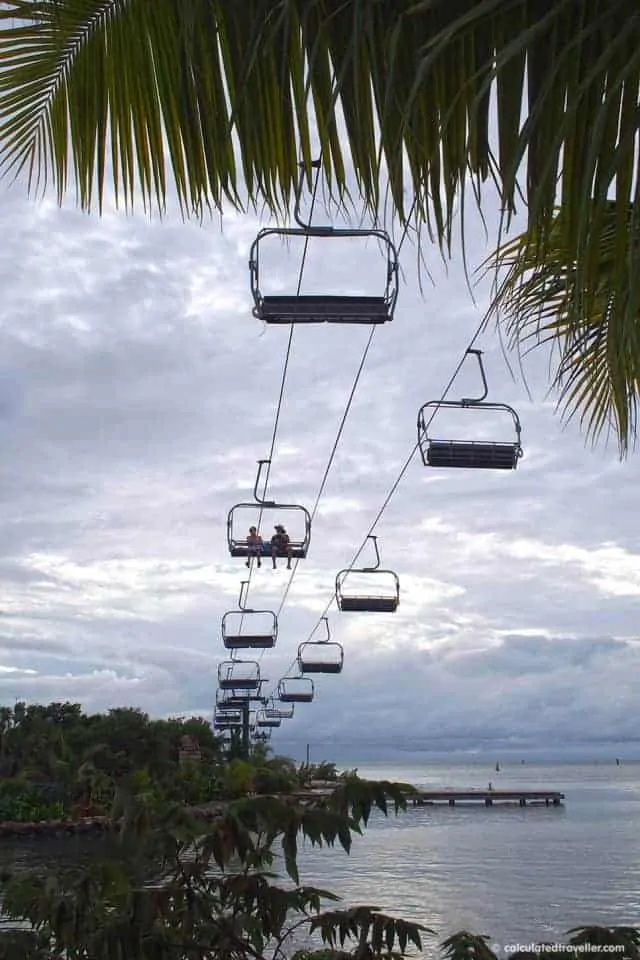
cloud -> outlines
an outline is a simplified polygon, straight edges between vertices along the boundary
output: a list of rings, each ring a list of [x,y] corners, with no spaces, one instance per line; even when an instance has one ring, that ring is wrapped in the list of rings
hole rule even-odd
[[[226,548],[227,516],[234,504],[251,503],[258,460],[273,454],[267,498],[315,510],[309,558],[298,566],[280,614],[277,648],[257,658],[272,690],[330,603],[337,571],[348,567],[374,522],[383,565],[400,576],[401,598],[397,614],[342,614],[329,606],[331,637],[345,647],[345,673],[316,679],[317,698],[274,734],[273,745],[308,742],[385,749],[455,749],[507,743],[529,747],[634,738],[640,715],[631,680],[638,668],[637,618],[640,575],[637,460],[619,464],[613,448],[586,448],[575,424],[562,427],[547,391],[547,356],[533,354],[525,365],[531,400],[519,378],[512,380],[495,333],[481,337],[492,400],[512,405],[522,420],[524,455],[515,473],[426,469],[415,451],[417,411],[440,396],[479,323],[490,290],[478,285],[474,306],[459,260],[447,269],[427,250],[433,281],[420,296],[411,242],[402,249],[404,273],[395,320],[376,331],[321,497],[321,484],[369,333],[368,328],[319,325],[294,331],[275,437],[273,432],[290,330],[264,327],[252,316],[247,259],[259,220],[231,213],[220,223],[184,224],[170,215],[163,223],[108,211],[101,219],[27,200],[17,187],[3,192],[3,234],[13,240],[0,251],[0,435],[4,451],[0,468],[0,699],[79,699],[89,710],[133,703],[155,715],[212,710],[218,664],[226,655],[219,633],[222,615],[236,607],[245,568]],[[303,290],[365,288],[376,276],[380,253],[373,244],[353,244],[330,254],[319,240],[306,256]],[[512,421],[458,409],[438,414],[432,426],[443,436],[507,438]],[[251,578],[250,607],[279,610],[289,580],[283,562],[275,572],[267,564]],[[263,275],[279,289],[295,289],[301,251],[275,245]],[[473,396],[478,387],[477,369],[466,363],[449,396]],[[468,257],[477,265],[488,250],[480,225],[470,222]],[[297,514],[267,506],[262,517],[265,534],[283,518],[293,527]],[[236,513],[241,529],[251,521],[247,508]],[[373,556],[366,547],[358,562],[367,567]]]

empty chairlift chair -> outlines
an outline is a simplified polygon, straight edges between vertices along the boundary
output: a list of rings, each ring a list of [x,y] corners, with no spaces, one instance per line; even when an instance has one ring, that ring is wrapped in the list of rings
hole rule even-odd
[[[260,231],[252,246],[249,261],[252,294],[254,301],[253,315],[268,324],[317,323],[323,322],[347,324],[378,324],[392,320],[398,293],[398,255],[389,235],[381,229],[336,228],[329,226],[313,226],[300,218],[300,198],[305,176],[302,163],[297,189],[294,217],[298,224],[298,228],[266,228]],[[307,242],[309,238],[333,239],[346,238],[361,239],[376,238],[385,248],[386,276],[384,288],[379,296],[291,295],[263,295],[260,286],[260,245],[269,238],[290,238],[301,237]],[[317,169],[321,163],[317,161],[311,165]]]
[[[369,535],[368,539],[372,540],[376,556],[376,562],[373,566],[341,570],[337,575],[335,590],[338,608],[342,611],[361,612],[379,612],[392,613],[396,611],[399,604],[400,588],[398,575],[391,570],[380,569],[380,557],[377,544],[377,536]],[[347,582],[350,576],[351,583]]]
[[[286,703],[305,703],[312,702],[314,698],[314,685],[311,678],[303,676],[287,676],[280,680],[278,686],[278,697],[281,702]]]
[[[273,698],[269,698],[262,702],[265,716],[274,718],[287,719],[293,718],[295,710],[295,703],[284,704]]]
[[[242,713],[238,712],[223,711],[221,712],[216,712],[216,715],[214,719],[214,729],[219,730],[233,730],[241,728],[242,724]]]
[[[463,399],[459,401],[430,401],[421,408],[418,415],[418,441],[424,466],[511,470],[515,469],[522,454],[520,421],[514,409],[506,404],[484,402],[489,390],[482,362],[482,354],[480,350],[470,349],[466,353],[475,355],[478,361],[483,385],[483,395],[476,399]],[[453,440],[437,439],[428,435],[429,426],[434,415],[441,408],[459,408],[465,410],[498,410],[507,412],[512,418],[515,430],[515,440],[508,442],[493,442],[473,440]],[[427,420],[427,410],[433,412]]]
[[[224,647],[231,650],[248,649],[271,649],[276,645],[277,635],[277,616],[271,611],[250,609],[245,607],[247,581],[242,581],[238,603],[240,609],[226,612],[222,619],[222,636]]]
[[[267,501],[260,497],[258,491],[263,465],[271,462],[267,459],[258,460],[258,470],[254,487],[254,502],[238,503],[228,512],[227,525],[227,537],[229,552],[232,557],[241,557],[246,559],[250,557],[250,549],[246,539],[250,525],[260,526],[259,521],[266,514],[279,522],[288,516],[297,528],[289,531],[290,542],[289,548],[292,559],[305,559],[309,548],[311,532],[311,518],[307,509],[302,506],[294,504],[284,504],[271,500]],[[270,558],[272,554],[270,538],[265,536],[261,556]]]
[[[259,664],[255,661],[232,660],[222,662],[218,668],[218,684],[221,690],[256,692],[260,689],[261,681]]]
[[[256,727],[259,729],[263,729],[276,728],[281,726],[282,720],[280,717],[269,716],[264,710],[258,710],[256,714]]]
[[[297,660],[300,672],[304,674],[337,674],[342,672],[344,660],[344,654],[342,646],[338,643],[331,641],[327,616],[321,618],[326,628],[327,635],[325,639],[317,641],[309,640],[299,645]]]

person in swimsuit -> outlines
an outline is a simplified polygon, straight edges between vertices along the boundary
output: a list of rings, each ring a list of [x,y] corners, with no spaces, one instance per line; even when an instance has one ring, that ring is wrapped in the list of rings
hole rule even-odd
[[[271,539],[272,561],[274,570],[276,567],[276,556],[287,556],[287,569],[291,569],[292,550],[291,550],[290,539],[283,525],[275,525],[275,533]]]
[[[246,566],[249,567],[251,562],[251,558],[253,557],[257,558],[257,566],[261,567],[261,559],[263,548],[263,538],[258,534],[256,526],[252,526],[246,539],[248,552],[247,557]]]

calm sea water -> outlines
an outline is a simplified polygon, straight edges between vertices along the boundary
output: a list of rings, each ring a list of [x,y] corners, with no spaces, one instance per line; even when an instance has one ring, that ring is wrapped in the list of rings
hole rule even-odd
[[[567,797],[561,808],[469,805],[413,807],[398,816],[374,815],[363,837],[355,839],[351,854],[306,847],[301,858],[302,881],[331,889],[350,904],[372,904],[393,914],[418,921],[437,931],[439,941],[459,929],[489,935],[502,952],[505,945],[557,940],[571,927],[589,924],[640,926],[640,765],[611,764],[547,766],[528,764],[504,765],[498,774],[490,765],[474,766],[363,764],[357,768],[362,777],[403,781],[427,788],[468,787],[503,789],[516,787],[560,789]]]
[[[514,787],[560,789],[567,795],[562,808],[503,806],[414,807],[397,816],[374,815],[363,836],[355,838],[350,856],[338,849],[318,850],[305,845],[300,856],[301,882],[325,887],[340,895],[348,905],[370,904],[396,915],[421,922],[437,931],[438,939],[425,942],[425,957],[435,954],[438,941],[460,929],[487,934],[502,952],[505,945],[562,939],[568,928],[591,923],[640,926],[640,764],[608,764],[550,766],[505,764],[498,774],[489,764],[475,766],[364,764],[357,766],[361,777],[409,782],[426,788],[463,787],[486,788],[490,780],[495,790]],[[39,844],[0,844],[0,858],[6,863],[16,859],[30,866],[65,856],[76,856],[83,846],[65,843],[64,851]]]

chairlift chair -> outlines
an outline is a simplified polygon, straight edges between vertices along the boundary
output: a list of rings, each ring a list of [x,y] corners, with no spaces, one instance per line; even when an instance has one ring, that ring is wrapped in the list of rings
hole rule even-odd
[[[221,711],[217,710],[214,719],[214,729],[219,730],[231,730],[241,728],[243,721],[243,716],[241,712]]]
[[[258,730],[253,733],[253,737],[254,741],[259,742],[266,742],[270,741],[271,737],[271,729],[266,729],[264,730]]]
[[[284,703],[303,703],[312,702],[314,698],[314,684],[311,678],[303,676],[289,676],[281,679],[278,685],[278,696],[280,701]]]
[[[282,720],[280,717],[275,717],[267,715],[266,711],[262,710],[258,710],[256,714],[256,728],[276,728],[281,726]]]
[[[338,643],[331,641],[327,616],[321,618],[325,625],[327,634],[326,639],[315,641],[309,640],[300,644],[298,650],[297,661],[300,672],[304,674],[316,674],[320,673],[331,674],[337,674],[342,672],[344,660],[344,654],[343,647]]]
[[[293,718],[295,710],[295,704],[291,703],[284,705],[281,701],[270,698],[263,702],[263,706],[264,712],[267,717],[271,717],[283,719],[289,719]]]
[[[284,504],[271,500],[267,501],[260,497],[258,491],[263,465],[272,462],[268,459],[258,460],[258,470],[254,487],[254,503],[239,503],[232,507],[228,514],[227,523],[227,538],[229,551],[232,557],[250,558],[250,549],[246,540],[246,532],[256,512],[256,503],[260,508],[260,515],[266,511],[279,517],[284,511],[302,519],[304,532],[301,538],[291,538],[289,546],[292,559],[303,559],[307,556],[311,534],[311,518],[309,512],[305,507],[294,504]],[[262,557],[272,557],[271,541],[267,538],[262,545]],[[239,519],[240,514],[246,515],[249,510],[250,521],[241,526]],[[241,528],[242,534],[238,533]]]
[[[257,661],[232,660],[222,662],[218,668],[218,684],[221,690],[246,691],[256,691],[260,688],[261,682],[259,665]]]
[[[302,220],[300,214],[300,199],[305,176],[304,165],[300,163],[300,173],[296,191],[294,217],[299,227],[283,228],[266,228],[261,230],[251,248],[249,264],[252,296],[254,300],[253,315],[267,324],[311,323],[378,324],[392,320],[398,294],[398,253],[388,234],[380,229],[335,228],[331,226],[314,226]],[[273,237],[284,238],[320,238],[324,239],[353,238],[359,239],[376,238],[385,247],[386,265],[386,281],[383,292],[380,296],[299,295],[263,295],[260,288],[260,246],[263,241]],[[320,161],[314,161],[311,166],[319,169]]]
[[[271,649],[276,645],[277,635],[277,616],[271,611],[250,609],[245,607],[246,597],[246,591],[249,581],[242,581],[238,603],[239,610],[227,611],[222,618],[222,637],[225,648],[233,650],[244,649]],[[243,633],[243,623],[247,624]]]
[[[396,573],[391,570],[380,569],[380,558],[376,536],[368,534],[368,539],[372,540],[376,557],[376,563],[369,567],[346,569],[339,572],[336,577],[335,592],[338,608],[342,611],[365,612],[379,612],[392,613],[396,611],[399,604],[400,590],[399,578]],[[382,593],[367,593],[345,590],[345,584],[348,576],[355,574],[365,574],[372,587],[376,583],[381,584]]]
[[[521,443],[521,426],[516,410],[505,404],[484,402],[489,390],[482,361],[482,351],[475,349],[468,349],[466,354],[474,354],[478,360],[483,386],[483,395],[478,398],[466,398],[459,401],[430,401],[421,408],[418,415],[418,441],[424,466],[487,469],[514,470],[523,453]],[[500,410],[509,413],[514,423],[516,439],[510,442],[465,441],[436,439],[428,435],[428,427],[433,417],[433,413],[427,422],[427,410],[437,411],[441,408],[457,408],[467,410]]]

